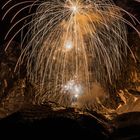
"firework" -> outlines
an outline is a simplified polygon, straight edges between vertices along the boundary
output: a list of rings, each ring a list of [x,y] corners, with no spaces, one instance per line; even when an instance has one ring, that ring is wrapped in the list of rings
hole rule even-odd
[[[32,20],[24,25],[13,37],[9,42],[8,46],[15,36],[26,27],[28,27],[28,32],[23,36],[21,44],[22,48],[24,48],[17,64],[16,69],[25,59],[27,62],[27,77],[33,85],[37,85],[37,91],[36,96],[40,98],[41,101],[54,101],[64,105],[69,106],[74,102],[78,102],[79,98],[85,95],[90,95],[94,94],[93,87],[94,83],[100,83],[100,85],[104,85],[107,83],[113,84],[112,83],[119,78],[124,60],[125,57],[129,48],[127,44],[127,39],[125,23],[126,23],[135,29],[133,25],[122,17],[121,13],[123,10],[115,5],[111,0],[63,0],[39,1],[37,0],[19,11],[12,19],[13,20],[19,12],[34,5],[38,5],[36,12],[25,17],[14,24],[6,36],[10,33],[17,24],[28,17],[32,17]],[[132,15],[128,14],[131,17],[136,20]],[[9,11],[3,16],[5,17]]]

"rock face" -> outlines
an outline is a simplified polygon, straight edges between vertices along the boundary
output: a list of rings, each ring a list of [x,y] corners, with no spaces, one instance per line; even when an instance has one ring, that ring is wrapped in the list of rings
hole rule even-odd
[[[42,126],[44,122],[54,121],[52,120],[44,120],[48,117],[53,118],[59,117],[57,121],[60,123],[66,123],[71,122],[75,125],[73,126],[69,124],[66,128],[69,128],[71,132],[72,128],[78,128],[74,130],[77,131],[80,136],[79,128],[81,132],[87,133],[93,137],[96,135],[99,138],[107,138],[108,135],[113,139],[122,139],[126,138],[128,139],[139,138],[140,136],[138,132],[140,128],[140,113],[127,113],[130,112],[140,112],[140,48],[139,43],[140,45],[140,40],[137,34],[132,28],[128,27],[128,41],[133,54],[131,53],[128,54],[128,60],[127,65],[125,68],[124,77],[120,78],[118,82],[122,83],[122,87],[119,87],[124,94],[113,95],[112,99],[114,97],[121,105],[115,113],[119,114],[112,121],[108,123],[109,120],[105,120],[107,123],[99,123],[100,121],[93,117],[91,118],[88,116],[80,115],[79,116],[80,112],[76,112],[72,109],[67,110],[67,109],[59,107],[59,105],[52,103],[45,103],[45,105],[36,105],[34,99],[34,93],[35,91],[33,87],[26,79],[26,69],[24,65],[20,68],[20,74],[14,71],[17,61],[21,52],[21,49],[19,43],[20,37],[18,36],[10,45],[6,52],[4,50],[6,43],[4,40],[4,35],[0,40],[1,49],[0,54],[0,114],[0,118],[5,118],[4,120],[0,121],[1,126],[4,126],[7,121],[8,127],[10,123],[11,125],[11,121],[14,117],[18,120],[23,124],[31,124],[27,120],[30,118],[33,120],[39,119],[38,124],[32,122],[31,125],[38,126]],[[114,0],[117,5],[123,8],[134,15],[140,20],[140,5],[139,1],[137,2],[125,0]],[[10,21],[6,18],[5,20],[0,22],[0,27],[4,27],[1,32],[5,35],[10,25],[9,24]],[[130,130],[135,127],[134,132],[128,136],[127,135],[126,130]],[[140,31],[140,25],[138,23],[134,26]],[[96,118],[102,118],[102,115],[97,115],[94,111]],[[65,118],[69,118],[68,122],[62,121]],[[94,130],[98,129],[98,132],[93,133],[93,129]],[[12,117],[6,118],[6,117],[11,115],[15,113]],[[124,15],[128,20],[130,20],[128,16]],[[120,96],[119,101],[115,98]],[[10,13],[12,15],[16,12],[14,11]],[[21,18],[25,14],[21,13]],[[65,128],[65,124],[62,130],[62,132]],[[95,122],[96,129],[94,126],[94,120]],[[22,28],[20,24],[18,28]],[[21,123],[17,123],[16,127]],[[136,57],[134,59],[133,53]],[[23,121],[26,117],[26,121]],[[110,125],[111,122],[114,125]],[[2,3],[6,1],[3,0]],[[50,126],[47,127],[50,128]]]

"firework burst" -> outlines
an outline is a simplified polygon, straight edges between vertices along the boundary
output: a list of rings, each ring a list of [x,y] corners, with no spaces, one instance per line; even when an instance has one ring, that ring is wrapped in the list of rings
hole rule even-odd
[[[39,1],[37,0],[19,11],[12,19],[13,20],[18,13],[24,9],[38,5],[36,12],[25,17],[14,24],[6,36],[7,36],[17,24],[28,17],[32,17],[32,20],[24,25],[13,37],[9,42],[8,46],[13,39],[20,31],[26,27],[28,27],[28,32],[23,36],[21,44],[24,48],[17,64],[16,68],[25,60],[27,60],[27,76],[31,83],[37,85],[38,89],[36,95],[41,101],[48,100],[54,101],[67,106],[71,105],[73,102],[78,101],[79,98],[85,94],[94,94],[92,88],[94,83],[99,83],[103,86],[106,82],[112,84],[114,80],[118,79],[121,72],[122,66],[129,47],[127,44],[127,39],[125,23],[126,23],[135,29],[133,25],[122,17],[121,13],[123,10],[115,5],[111,0],[63,0]],[[137,21],[133,16],[128,13],[129,16]],[[9,12],[8,10],[4,16],[4,17]]]

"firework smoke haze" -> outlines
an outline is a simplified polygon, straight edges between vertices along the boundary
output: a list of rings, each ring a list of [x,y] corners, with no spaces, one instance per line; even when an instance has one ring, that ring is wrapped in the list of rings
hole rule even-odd
[[[123,10],[118,7],[110,0],[55,0],[47,1],[43,1],[36,1],[28,6],[39,5],[35,13],[27,16],[27,17],[31,16],[32,20],[22,27],[28,26],[28,31],[23,37],[21,45],[25,46],[20,57],[18,61],[17,66],[21,64],[26,58],[27,62],[27,76],[31,82],[39,87],[38,89],[37,96],[42,97],[41,100],[49,100],[57,102],[61,104],[67,105],[71,105],[75,97],[77,102],[79,97],[85,94],[94,94],[92,89],[93,83],[99,82],[101,85],[107,82],[112,83],[114,79],[118,79],[121,71],[121,66],[127,53],[127,48],[129,48],[127,44],[127,39],[126,32],[125,23],[133,27],[133,25],[122,17],[121,12]],[[14,28],[15,24],[12,28]]]

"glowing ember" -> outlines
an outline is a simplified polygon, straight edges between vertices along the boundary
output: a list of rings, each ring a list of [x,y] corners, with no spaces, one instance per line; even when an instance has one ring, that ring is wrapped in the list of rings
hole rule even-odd
[[[83,88],[81,84],[77,83],[76,82],[75,80],[71,80],[69,81],[62,87],[62,91],[66,93],[67,93],[67,92],[71,94],[71,96],[72,96],[76,98],[78,98],[82,93],[83,95]]]

